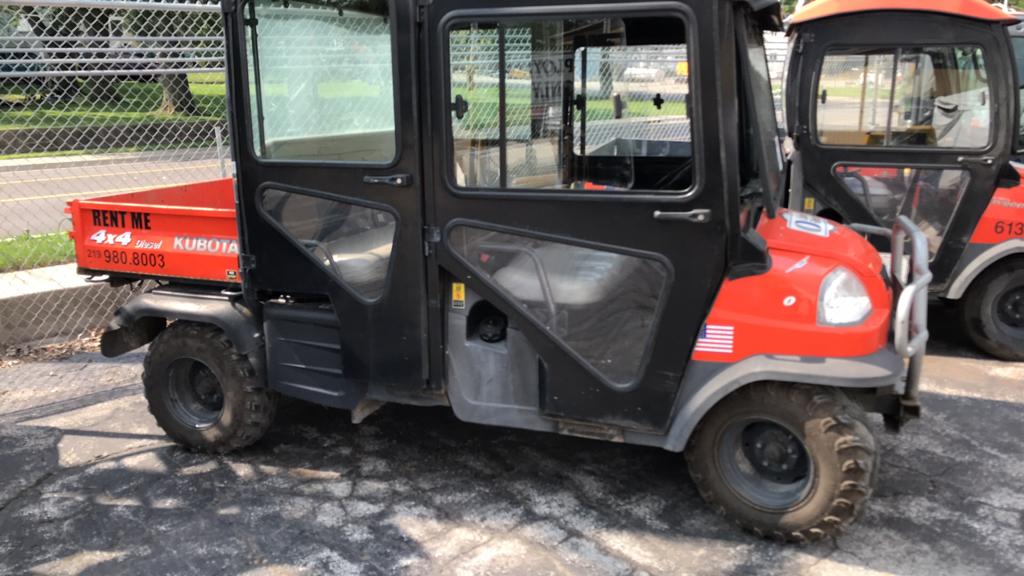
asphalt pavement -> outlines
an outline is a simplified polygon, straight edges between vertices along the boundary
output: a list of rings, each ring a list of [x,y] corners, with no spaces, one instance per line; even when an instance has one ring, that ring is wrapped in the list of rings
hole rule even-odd
[[[882,466],[876,492],[862,519],[837,540],[808,546],[782,545],[748,536],[706,508],[689,479],[681,456],[653,449],[460,423],[445,409],[386,406],[359,426],[350,425],[347,412],[288,402],[266,440],[241,453],[220,457],[191,453],[168,443],[146,410],[139,383],[141,352],[110,361],[87,351],[62,360],[28,361],[0,368],[0,574],[582,574],[677,574],[940,575],[1024,574],[1024,365],[983,358],[962,341],[948,312],[936,310],[923,387],[924,418],[895,436],[874,425],[882,445]]]
[[[43,162],[29,160],[0,162],[0,239],[26,233],[39,234],[70,230],[64,210],[67,201],[131,192],[154,187],[182,184],[221,177],[222,164],[214,150],[202,149],[198,150],[178,150],[133,154],[112,154],[103,156],[48,158]],[[224,164],[224,173],[231,175],[231,163],[229,159]]]

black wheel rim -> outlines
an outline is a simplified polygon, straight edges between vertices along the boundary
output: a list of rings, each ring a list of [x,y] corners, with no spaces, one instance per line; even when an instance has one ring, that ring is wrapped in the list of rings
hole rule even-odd
[[[762,418],[748,418],[732,422],[724,430],[719,440],[718,452],[719,468],[724,478],[734,492],[755,507],[770,511],[788,510],[801,503],[810,492],[814,477],[813,463],[802,440],[789,428],[773,420]]]
[[[1001,293],[995,300],[995,316],[999,323],[1006,327],[1019,335],[1024,335],[1024,286],[1013,286]]]
[[[211,369],[201,361],[191,358],[182,358],[173,362],[169,369],[169,381],[168,394],[169,406],[175,418],[186,425],[198,429],[207,428],[215,424],[220,417],[224,404],[223,391],[218,379]]]

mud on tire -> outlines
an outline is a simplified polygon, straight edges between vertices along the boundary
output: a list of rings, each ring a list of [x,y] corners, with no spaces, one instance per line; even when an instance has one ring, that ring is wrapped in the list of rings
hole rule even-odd
[[[152,342],[144,363],[143,381],[149,409],[159,425],[173,441],[192,449],[215,453],[224,453],[253,444],[263,436],[271,424],[276,410],[276,394],[266,389],[264,380],[247,357],[237,351],[226,335],[219,329],[209,325],[180,321],[172,324]]]
[[[827,387],[780,383],[758,383],[741,389],[723,400],[706,415],[691,438],[686,453],[690,473],[701,495],[716,512],[732,519],[743,528],[760,536],[784,541],[808,542],[834,535],[858,517],[865,501],[873,491],[878,463],[875,441],[863,410],[839,390]]]

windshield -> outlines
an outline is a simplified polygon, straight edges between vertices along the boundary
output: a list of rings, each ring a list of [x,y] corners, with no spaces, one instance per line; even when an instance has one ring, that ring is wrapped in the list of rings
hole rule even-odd
[[[757,190],[769,215],[773,218],[783,190],[783,158],[767,58],[764,45],[763,30],[748,11],[739,21],[737,34],[739,45],[744,106],[744,163],[747,168],[743,184],[745,195]]]

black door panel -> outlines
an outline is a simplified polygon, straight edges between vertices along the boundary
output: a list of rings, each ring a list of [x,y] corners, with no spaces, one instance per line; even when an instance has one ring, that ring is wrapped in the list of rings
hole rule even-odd
[[[715,101],[716,66],[700,67],[696,54],[715,52],[715,34],[690,27],[695,11],[711,23],[717,16],[711,3],[664,2],[626,5],[567,2],[565,6],[519,1],[500,10],[478,11],[470,1],[435,0],[428,10],[430,92],[435,100],[429,114],[436,145],[429,151],[435,189],[428,223],[440,231],[436,261],[446,278],[462,282],[508,315],[537,351],[542,413],[551,418],[602,423],[657,432],[667,427],[691,347],[725,273],[727,207],[715,152],[701,145],[716,142],[715,113],[703,116],[688,107]],[[657,220],[654,212],[686,212],[707,210],[707,221]]]
[[[331,5],[285,4],[258,0],[241,4],[229,20],[229,53],[229,82],[248,88],[244,97],[232,103],[238,117],[253,121],[232,123],[238,171],[239,212],[244,254],[249,255],[244,287],[254,299],[273,298],[281,294],[327,305],[337,317],[341,372],[339,378],[356,383],[372,383],[421,388],[426,378],[422,195],[415,64],[415,4],[406,0],[374,4],[342,11]],[[385,179],[395,174],[406,175],[401,186]]]

